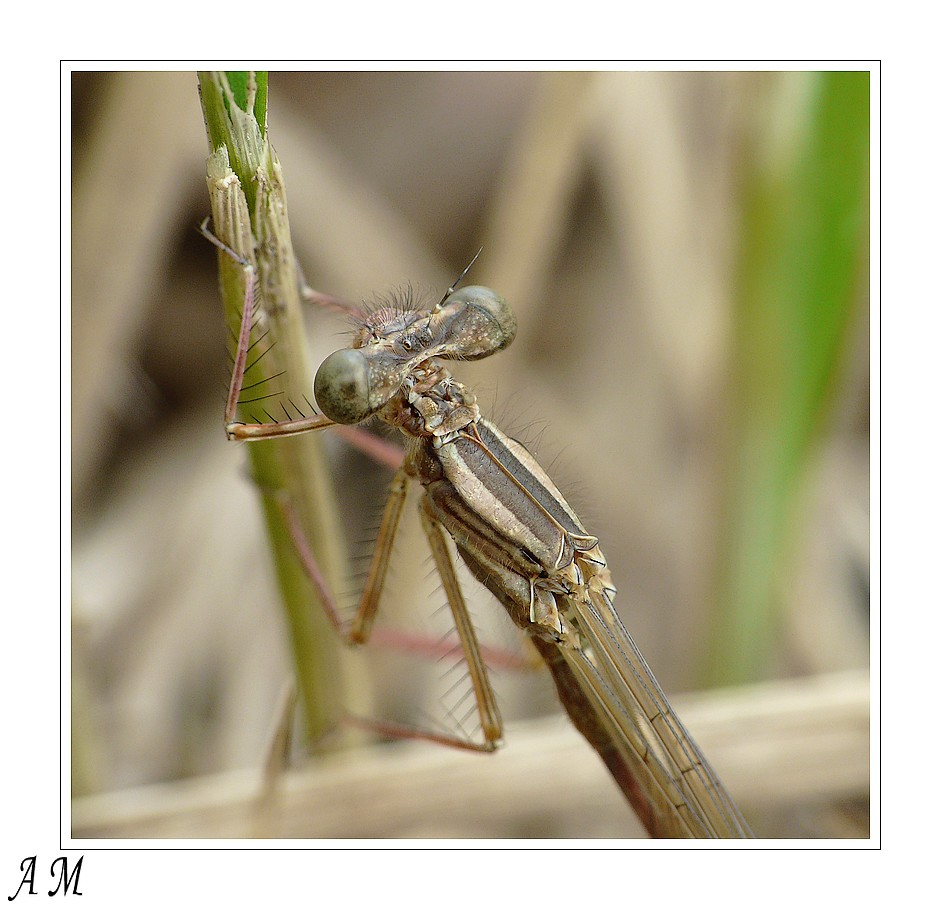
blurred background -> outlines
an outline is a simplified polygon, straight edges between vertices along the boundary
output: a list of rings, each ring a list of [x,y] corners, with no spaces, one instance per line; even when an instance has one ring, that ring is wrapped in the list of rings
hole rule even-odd
[[[867,694],[869,658],[869,74],[709,72],[339,72],[270,74],[268,128],[285,176],[295,252],[311,287],[359,303],[410,283],[430,298],[440,295],[482,246],[470,279],[504,293],[519,315],[518,339],[500,356],[454,369],[477,393],[484,413],[532,448],[602,546],[617,585],[619,612],[668,694],[758,685],[772,702],[782,680],[818,680],[818,690]],[[208,148],[194,73],[74,73],[72,87],[72,775],[75,836],[246,836],[246,832],[297,836],[608,837],[636,835],[631,815],[586,744],[584,774],[545,751],[568,731],[546,674],[494,668],[495,684],[507,727],[507,748],[495,758],[430,754],[414,745],[358,745],[319,756],[299,742],[292,763],[301,772],[278,797],[305,806],[297,826],[265,828],[259,820],[272,802],[251,800],[293,664],[244,447],[226,442],[221,422],[229,369],[214,250],[194,229],[209,211],[205,177]],[[763,778],[801,767],[793,754],[764,755],[743,778],[741,804],[760,836],[868,837],[868,719],[856,713],[853,755],[825,763],[862,770],[784,799],[762,799]],[[434,660],[373,650],[345,660],[340,697],[378,717],[437,720],[452,680]],[[326,442],[351,555],[349,604],[391,474],[335,438]],[[413,513],[408,509],[381,621],[433,637],[443,601]],[[475,775],[512,789],[513,731],[546,733],[541,804],[499,791],[492,816],[446,793]],[[486,592],[464,577],[484,640],[522,655],[515,631]],[[347,343],[343,319],[313,310],[308,314],[313,363]],[[211,815],[235,793],[249,793],[251,824],[236,812]],[[343,812],[330,816],[321,780],[345,797]],[[378,768],[359,790],[342,791],[355,769]],[[406,803],[408,819],[397,827],[387,820]],[[734,794],[733,778],[702,744]],[[452,760],[460,777],[435,776]],[[199,808],[219,826],[199,828]]]

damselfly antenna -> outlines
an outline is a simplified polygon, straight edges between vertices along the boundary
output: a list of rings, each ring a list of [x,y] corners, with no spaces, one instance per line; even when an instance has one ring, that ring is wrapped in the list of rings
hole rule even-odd
[[[457,287],[466,276],[482,252],[482,247],[481,247],[460,275],[446,291],[442,298],[434,308],[436,312],[454,292]]]

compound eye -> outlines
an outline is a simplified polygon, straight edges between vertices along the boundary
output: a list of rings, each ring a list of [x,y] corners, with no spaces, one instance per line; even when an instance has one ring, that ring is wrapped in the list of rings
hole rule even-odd
[[[453,346],[454,354],[442,352],[441,356],[453,356],[462,359],[478,359],[504,349],[513,341],[517,328],[516,317],[506,299],[489,288],[478,286],[468,286],[455,292],[448,297],[441,308],[440,316],[448,342]]]
[[[356,424],[370,415],[370,371],[366,358],[357,349],[343,349],[333,353],[322,363],[315,376],[313,390],[318,405],[326,417],[340,424]]]

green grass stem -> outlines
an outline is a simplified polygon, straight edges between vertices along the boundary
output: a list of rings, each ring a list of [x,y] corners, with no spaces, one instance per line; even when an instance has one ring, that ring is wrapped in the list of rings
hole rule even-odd
[[[295,261],[290,234],[285,186],[279,161],[268,141],[266,117],[267,81],[265,74],[201,72],[199,86],[210,148],[207,176],[214,232],[221,240],[256,266],[258,287],[255,309],[260,310],[244,385],[254,399],[283,388],[283,395],[243,407],[240,417],[247,422],[268,420],[261,408],[282,419],[281,409],[311,398],[310,383],[313,373],[305,338]],[[333,591],[343,574],[344,556],[336,506],[318,433],[246,444],[245,449],[261,498],[273,560],[281,591],[309,742],[337,726],[343,700],[337,638],[322,610],[316,592],[303,571],[278,504],[286,496],[297,512],[310,544]],[[226,323],[231,339],[237,337],[245,292],[243,269],[231,257],[220,251],[219,268]],[[259,567],[246,565],[245,572],[259,571]],[[258,363],[251,365],[267,347],[267,351]]]

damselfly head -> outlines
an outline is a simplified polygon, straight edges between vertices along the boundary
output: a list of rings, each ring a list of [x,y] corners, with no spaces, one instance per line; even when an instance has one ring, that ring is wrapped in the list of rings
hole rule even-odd
[[[375,312],[371,323],[364,325],[350,348],[335,352],[324,361],[314,379],[314,393],[319,407],[328,418],[342,424],[358,423],[383,407],[399,390],[411,372],[433,358],[460,360],[480,359],[501,350],[510,344],[516,334],[516,318],[506,300],[487,287],[471,286],[452,292],[429,311],[390,309],[387,313]]]

